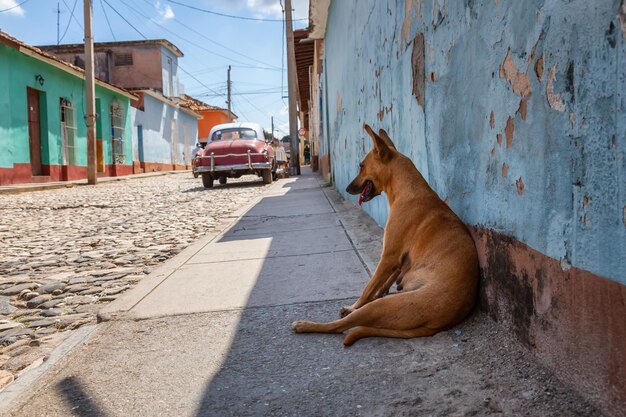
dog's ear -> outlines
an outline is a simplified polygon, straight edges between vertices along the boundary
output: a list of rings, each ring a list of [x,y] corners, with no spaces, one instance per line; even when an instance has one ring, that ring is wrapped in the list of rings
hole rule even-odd
[[[381,128],[380,130],[379,128],[379,136],[386,142],[387,146],[393,149],[397,149],[396,148],[393,142],[385,130]]]
[[[364,128],[368,134],[369,134],[373,141],[374,147],[374,152],[379,156],[382,161],[386,160],[391,154],[390,149],[384,139],[383,139],[374,132],[368,124],[364,124]]]

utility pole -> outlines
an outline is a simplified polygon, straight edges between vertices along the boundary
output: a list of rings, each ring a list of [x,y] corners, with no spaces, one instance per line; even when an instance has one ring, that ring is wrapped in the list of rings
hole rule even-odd
[[[297,111],[296,92],[297,88],[296,67],[292,18],[292,13],[291,0],[285,0],[285,16],[286,20],[285,24],[286,32],[288,83],[289,123],[290,127],[290,134],[291,150],[290,163],[293,175],[300,175],[299,148],[299,142],[297,122]]]
[[[96,118],[95,109],[95,91],[93,37],[92,24],[92,0],[84,0],[84,30],[85,52],[85,83],[86,105],[86,113],[85,118],[87,129],[87,152],[88,174],[88,184],[93,185],[97,184],[96,159],[96,135],[95,122]]]
[[[57,47],[60,43],[60,4],[61,3],[57,2]]]
[[[230,75],[231,71],[231,67],[229,64],[227,72],[227,94],[228,114],[228,120],[229,124],[232,120],[231,119],[231,79]]]
[[[274,138],[274,119],[272,115],[271,117],[271,131],[272,141]]]

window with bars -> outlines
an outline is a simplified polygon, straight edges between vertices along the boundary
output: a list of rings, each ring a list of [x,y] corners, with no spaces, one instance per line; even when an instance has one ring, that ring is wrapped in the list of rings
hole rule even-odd
[[[75,110],[70,100],[64,98],[60,98],[61,124],[62,154],[62,165],[76,165],[76,125]]]
[[[110,112],[111,130],[112,142],[113,164],[125,164],[125,151],[124,136],[125,126],[124,108],[119,102],[115,101],[110,104]]]
[[[115,54],[114,60],[115,64],[115,66],[129,66],[133,65],[133,58],[132,53],[118,53],[120,54]]]

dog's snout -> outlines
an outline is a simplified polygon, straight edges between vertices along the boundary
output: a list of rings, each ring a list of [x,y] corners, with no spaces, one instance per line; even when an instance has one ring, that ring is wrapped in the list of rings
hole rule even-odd
[[[361,193],[360,192],[360,187],[358,187],[355,183],[355,181],[352,181],[348,186],[347,185],[346,192],[353,195]]]

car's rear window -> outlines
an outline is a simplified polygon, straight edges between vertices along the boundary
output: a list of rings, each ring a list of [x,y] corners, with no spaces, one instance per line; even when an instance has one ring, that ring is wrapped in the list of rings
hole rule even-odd
[[[232,128],[228,129],[223,129],[215,131],[211,137],[211,141],[222,140],[247,139],[250,140],[257,139],[257,134],[255,130],[248,128]]]

